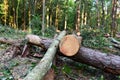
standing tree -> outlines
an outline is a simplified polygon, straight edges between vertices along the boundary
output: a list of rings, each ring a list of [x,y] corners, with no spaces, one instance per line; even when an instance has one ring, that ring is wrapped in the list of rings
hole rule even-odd
[[[116,26],[117,28],[116,23],[116,18],[117,6],[117,0],[112,0],[112,16],[111,14],[112,19],[111,30],[111,34],[114,38],[116,34]]]
[[[41,31],[43,36],[44,36],[45,26],[45,0],[43,0],[43,9],[42,22],[42,30]]]
[[[99,0],[96,0],[96,4],[97,12],[97,27],[100,27],[100,17],[99,4]]]
[[[77,4],[77,8],[76,21],[76,32],[79,32],[80,24],[80,12],[81,0],[78,0],[77,2],[78,6]]]
[[[6,26],[8,13],[8,9],[9,5],[8,4],[8,0],[4,0],[3,3],[4,4],[1,4],[0,8],[1,6],[1,14],[3,15],[2,18],[3,21],[5,26]]]
[[[17,4],[16,15],[16,27],[18,30],[18,20],[19,8],[20,0],[17,0]]]

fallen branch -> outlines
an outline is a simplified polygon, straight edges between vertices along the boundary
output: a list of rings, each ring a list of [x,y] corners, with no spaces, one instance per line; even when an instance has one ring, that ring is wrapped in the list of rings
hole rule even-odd
[[[111,37],[109,39],[112,43],[112,45],[116,48],[120,49],[120,42],[115,39]]]
[[[62,31],[64,32],[61,32],[59,36],[54,40],[50,46],[50,49],[49,47],[45,55],[44,56],[35,68],[22,80],[41,80],[43,77],[51,67],[53,59],[57,50],[58,46],[58,45],[60,41],[63,37],[64,35],[65,37],[66,31]]]
[[[9,44],[11,45],[17,43],[21,43],[23,41],[21,40],[15,40],[2,37],[0,37],[0,43]]]

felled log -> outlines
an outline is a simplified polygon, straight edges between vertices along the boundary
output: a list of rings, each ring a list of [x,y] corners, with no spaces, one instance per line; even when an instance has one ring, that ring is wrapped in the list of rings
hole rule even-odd
[[[41,80],[43,77],[51,67],[52,66],[52,62],[56,52],[58,48],[58,45],[60,41],[63,37],[64,35],[65,37],[66,31],[62,31],[64,32],[61,32],[59,36],[54,40],[48,49],[44,56],[35,68],[22,80]]]
[[[71,36],[69,35],[67,36],[66,36],[62,39],[60,44],[60,52],[61,52],[66,56],[76,61],[90,65],[97,68],[101,69],[106,72],[109,72],[115,74],[120,74],[120,57],[112,54],[103,53],[99,51],[90,49],[89,48],[81,47],[79,51],[75,52],[77,51],[73,51],[78,49],[79,48],[75,46],[77,46],[78,42],[76,39],[77,39],[75,36]],[[81,39],[78,39],[80,41],[81,43]],[[74,53],[72,54],[72,56],[70,52]],[[61,45],[65,45],[63,46],[61,46]],[[71,47],[66,47],[69,46]],[[62,51],[61,49],[62,47]],[[74,48],[78,48],[76,49]]]
[[[87,64],[88,65],[98,68],[106,72],[118,75],[119,73],[120,75],[120,56],[115,55],[111,54],[103,53],[99,51],[83,47],[81,47],[79,51],[76,55],[69,57],[70,58],[76,61]]]
[[[97,50],[94,50],[89,48],[81,47],[77,53],[78,54],[74,54],[76,55],[69,57],[71,56],[65,56],[76,61],[82,63],[95,67],[101,69],[106,72],[108,72],[114,74],[120,74],[120,56],[116,56],[118,55],[104,53]],[[47,50],[49,48],[51,43],[53,42],[53,39],[42,39],[41,42],[41,44],[45,44],[44,45]],[[60,55],[62,55],[61,53]]]
[[[78,36],[80,37],[78,37],[74,35],[68,35],[64,37],[61,41],[59,45],[60,52],[65,55],[67,56],[71,56],[75,55],[78,51],[80,47],[81,43],[82,37]]]
[[[0,37],[0,43],[9,44],[11,45],[17,43],[21,43],[23,41],[21,40],[15,40],[2,37]]]
[[[111,54],[104,53],[97,50],[89,49],[90,48],[81,47],[77,53],[75,55],[71,56],[65,56],[67,57],[78,62],[86,64],[97,68],[101,69],[106,72],[108,72],[114,74],[120,74],[120,56],[115,55]],[[52,39],[50,40],[51,39],[47,40],[48,39],[44,40],[45,39],[41,40],[41,43],[44,44],[45,47],[48,48],[52,41]],[[72,50],[70,49],[76,47],[74,46],[69,49],[69,48],[66,49],[70,50]],[[61,52],[60,55],[62,55]]]
[[[59,45],[60,51],[61,52],[65,55],[67,56],[71,56],[75,55],[78,51],[80,47],[80,45],[79,41],[75,35],[68,35],[64,37],[61,41]]]

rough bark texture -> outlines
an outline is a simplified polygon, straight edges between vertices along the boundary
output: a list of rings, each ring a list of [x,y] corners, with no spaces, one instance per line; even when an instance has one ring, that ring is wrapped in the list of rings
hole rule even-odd
[[[120,74],[120,56],[118,56],[111,54],[103,53],[99,51],[83,47],[81,47],[78,53],[75,55],[71,57],[68,57],[76,61],[90,65],[97,68],[101,69],[106,72],[108,72],[114,74]]]
[[[22,80],[41,80],[47,72],[51,67],[52,66],[52,62],[53,60],[58,47],[58,45],[60,41],[63,37],[64,35],[65,37],[66,31],[62,31],[64,32],[61,32],[59,36],[54,40],[48,49],[45,55],[44,56],[35,68]]]

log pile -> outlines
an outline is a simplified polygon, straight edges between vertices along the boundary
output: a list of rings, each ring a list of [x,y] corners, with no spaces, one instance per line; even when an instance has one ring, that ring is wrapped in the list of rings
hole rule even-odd
[[[81,46],[81,48],[79,48],[80,46],[79,47],[77,47],[78,48],[78,52],[77,52],[77,48],[74,54],[71,55],[71,52],[70,55],[68,55],[70,49],[70,51],[74,51],[72,49],[76,48],[75,46],[72,45],[77,45],[77,44],[74,44],[75,42],[74,41],[69,41],[69,40],[74,40],[75,39],[79,45],[80,45],[80,42],[81,42],[81,38],[79,37],[77,38],[78,39],[78,41],[76,40],[76,36],[74,36],[74,39],[71,39],[71,36],[69,35],[70,38],[68,38],[68,35],[63,38],[60,43],[60,45],[59,46],[60,48],[64,49],[66,52],[64,52],[62,53],[62,50],[60,50],[61,51],[59,55],[62,55],[67,57],[78,62],[77,62],[84,63],[84,64],[90,65],[90,66],[96,67],[96,68],[102,69],[103,71],[108,72],[113,74],[117,74],[117,75],[120,74],[120,56],[114,55],[113,54],[103,53],[97,50],[94,50],[89,48],[86,48]],[[44,44],[45,47],[48,48],[49,46],[52,43],[52,39],[51,40],[49,39],[48,41],[47,39],[43,39],[43,40],[41,40],[41,43]],[[68,41],[69,41],[69,44],[71,44],[72,46],[70,46],[70,48],[69,47],[66,48],[66,47],[64,48],[65,45],[66,44],[66,46],[68,46]],[[62,43],[65,43],[64,46],[61,46],[62,45]],[[68,40],[65,40],[67,36]],[[72,38],[73,38],[73,35]],[[78,42],[79,41],[79,43]],[[67,42],[66,42],[67,41]],[[68,51],[68,52],[67,52]]]
[[[106,72],[111,73],[117,75],[119,75],[120,73],[120,56],[115,55],[111,54],[104,53],[97,50],[92,49],[88,48],[86,48],[82,46],[81,45],[82,38],[79,36],[72,35],[68,35],[64,36],[65,34],[61,37],[63,37],[62,40],[57,38],[56,37],[57,44],[56,46],[56,42],[53,41],[53,39],[45,39],[37,37],[35,38],[31,38],[31,36],[27,36],[26,39],[28,39],[28,44],[32,44],[42,47],[43,49],[47,49],[48,50],[45,55],[47,57],[53,54],[54,52],[54,54],[50,60],[48,58],[44,58],[43,56],[43,58],[40,62],[40,64],[46,60],[50,61],[49,64],[52,61],[54,56],[57,50],[57,52],[61,57],[61,55],[69,58],[75,61],[86,64],[92,66],[96,68],[98,68]],[[39,67],[41,69],[44,67],[42,66],[41,68],[40,65],[36,67],[37,68],[33,70],[32,73],[35,73]],[[48,48],[53,48],[53,46],[53,45],[55,42],[54,49],[50,49]],[[14,39],[13,41],[9,42],[10,44],[14,43]],[[28,77],[23,80],[29,80]],[[39,79],[31,79],[33,80],[37,80],[42,78],[37,78]],[[58,43],[59,45],[59,49],[56,47],[58,47]],[[45,71],[44,75],[46,72],[49,68]],[[45,63],[44,65],[48,64],[49,63]],[[59,40],[60,41],[60,45],[59,42]],[[50,43],[54,42],[53,43],[53,44]],[[3,39],[2,42],[4,41]],[[22,42],[21,40],[20,42]],[[51,44],[52,46],[50,46]],[[32,76],[31,74],[30,76]],[[36,41],[38,42],[35,42]]]

